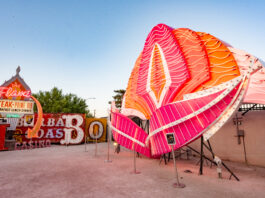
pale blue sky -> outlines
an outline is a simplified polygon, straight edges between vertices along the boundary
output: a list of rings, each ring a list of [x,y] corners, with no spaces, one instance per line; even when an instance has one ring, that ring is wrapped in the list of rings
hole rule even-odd
[[[163,0],[159,1],[155,0],[114,0],[96,1],[42,0],[0,0],[0,84],[14,75],[17,66],[21,65],[21,75],[34,92],[50,90],[54,86],[63,89],[64,93],[73,93],[83,98],[97,97],[95,100],[87,100],[90,110],[96,109],[96,116],[105,116],[108,108],[108,101],[112,99],[114,89],[125,89],[135,61],[143,47],[147,35],[154,25],[164,23],[175,28],[187,27],[197,31],[202,31],[210,33],[237,48],[242,49],[265,60],[265,26],[265,1],[245,1],[241,0],[237,1],[213,1]]]

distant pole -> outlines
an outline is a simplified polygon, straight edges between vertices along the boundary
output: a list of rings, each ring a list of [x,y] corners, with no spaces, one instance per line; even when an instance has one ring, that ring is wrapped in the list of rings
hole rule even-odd
[[[108,163],[112,162],[113,161],[109,159],[109,152],[110,148],[109,150],[110,144],[110,126],[107,126],[107,139],[108,143],[107,156],[107,160],[104,161]],[[111,125],[109,124],[111,124],[110,121],[110,111],[107,119],[107,124]]]
[[[98,132],[96,132],[96,138],[95,151],[95,158],[97,155],[97,138]]]
[[[136,170],[136,153],[135,148],[135,144],[133,141],[133,150],[134,160],[133,161],[134,165],[133,163],[134,168],[132,172],[130,173],[135,174],[140,174],[141,172]]]
[[[96,138],[95,151],[95,156],[97,156],[97,139],[98,131],[96,134]],[[86,100],[94,100],[97,98],[93,97],[89,97],[91,98],[86,98]],[[94,109],[94,116],[95,118],[96,110],[96,109]]]
[[[135,143],[133,140],[132,144],[133,142],[133,153],[134,157],[133,164],[134,168],[132,172],[130,173],[135,174],[140,174],[141,172],[136,170],[136,152],[135,147]],[[134,138],[136,138],[138,133],[138,129],[137,128],[134,136]]]
[[[85,152],[87,152],[87,136],[85,132]]]
[[[200,160],[200,166],[199,175],[202,175],[203,173],[203,159],[204,161],[203,156],[203,138],[201,135],[201,147]]]

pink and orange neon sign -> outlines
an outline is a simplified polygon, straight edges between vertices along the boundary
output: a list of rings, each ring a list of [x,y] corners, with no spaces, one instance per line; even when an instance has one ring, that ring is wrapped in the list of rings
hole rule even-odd
[[[226,43],[210,34],[202,32],[198,32],[185,28],[174,29],[164,24],[157,24],[148,35],[141,53],[136,62],[130,77],[122,105],[121,112],[112,111],[111,119],[111,126],[113,130],[114,138],[122,145],[130,149],[134,146],[139,153],[149,156],[149,150],[153,156],[169,152],[171,148],[167,145],[165,134],[170,133],[174,133],[177,143],[173,149],[177,149],[191,142],[197,138],[203,135],[205,139],[209,139],[232,115],[243,101],[256,101],[265,103],[265,92],[260,91],[264,86],[264,76],[261,72],[257,72],[262,66],[258,59],[244,52],[237,50]],[[132,122],[128,117],[138,117],[144,120],[150,120],[150,125],[148,134],[143,130]],[[261,78],[253,73],[261,74]]]

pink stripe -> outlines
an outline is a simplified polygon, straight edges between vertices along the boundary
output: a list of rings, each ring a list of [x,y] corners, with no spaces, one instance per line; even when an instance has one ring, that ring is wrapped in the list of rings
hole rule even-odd
[[[136,138],[135,139],[145,145],[145,141],[148,135],[147,135],[145,131],[138,126],[131,120],[125,116],[119,113],[113,112],[111,114],[112,121],[111,119],[112,126],[116,128],[120,131],[124,133],[132,138]],[[133,146],[133,142],[135,145],[135,151],[140,153],[148,157],[150,157],[151,156],[149,147],[144,147],[140,145],[136,142],[134,142],[126,137],[120,134],[114,129],[113,131],[114,137],[115,140],[121,145],[127,148],[132,150]],[[136,133],[136,137],[134,137],[135,135]]]
[[[139,77],[137,83],[137,88],[136,93],[143,96],[147,100],[150,107],[151,111],[155,111],[156,109],[154,103],[149,95],[146,90],[148,74],[148,70],[150,63],[151,55],[155,44],[158,44],[161,48],[165,57],[170,75],[172,80],[170,87],[166,88],[169,89],[164,98],[164,104],[168,103],[168,98],[170,98],[172,93],[178,91],[179,89],[190,77],[186,62],[179,45],[178,42],[174,36],[171,28],[163,24],[159,24],[153,28],[149,34],[146,40],[142,54],[142,57],[139,70]]]
[[[205,111],[179,124],[164,130],[155,135],[154,134],[156,143],[151,145],[152,149],[152,155],[160,155],[169,152],[170,148],[167,146],[160,146],[162,145],[166,145],[166,142],[164,133],[170,133],[174,132],[177,139],[177,143],[173,149],[177,149],[183,146],[192,140],[193,142],[196,138],[200,137],[207,127],[216,120],[217,116],[218,116],[226,109],[227,105],[225,103],[229,104],[233,100],[232,96],[234,97],[236,93],[239,85],[235,88],[220,101],[215,105],[211,107]],[[193,104],[193,108],[197,106],[196,110],[202,107],[211,102],[209,99],[213,100],[224,91],[220,91],[220,92],[207,96],[200,98],[192,99],[187,101],[183,101],[179,103],[171,104],[165,106],[167,107],[162,107],[155,112],[151,118],[150,123],[155,121],[156,125],[153,122],[152,125],[156,129],[161,127],[167,124],[169,120],[175,119],[174,122],[180,118],[179,116],[181,113],[181,117],[188,115],[193,112],[189,105],[189,104]],[[160,117],[160,122],[157,122],[157,117]],[[173,117],[171,119],[169,115]],[[152,129],[151,132],[155,130]],[[204,100],[204,102],[200,101]]]

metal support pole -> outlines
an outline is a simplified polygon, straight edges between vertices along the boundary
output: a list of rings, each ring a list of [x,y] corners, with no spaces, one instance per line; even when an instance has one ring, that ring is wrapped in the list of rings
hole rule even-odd
[[[203,173],[203,138],[201,135],[201,147],[200,160],[200,166],[199,175],[202,175]]]
[[[213,160],[215,156],[212,150],[212,148],[209,140],[207,140],[208,146],[209,146],[208,150],[211,152],[212,156]],[[211,166],[209,167],[212,167],[212,163],[211,161]],[[204,145],[206,146],[205,143]]]
[[[109,159],[109,155],[110,145],[110,137],[111,139],[110,134],[110,126],[108,126],[107,129],[107,135],[108,145],[107,156],[107,160],[104,161],[108,163],[112,162],[113,161]],[[106,123],[110,123],[110,114],[108,117],[108,122]]]
[[[85,132],[85,152],[87,152],[87,137]]]
[[[241,144],[241,140],[239,134],[238,136],[239,126],[239,118],[237,117],[237,113],[236,116],[236,120],[237,134],[238,140],[238,144]]]
[[[179,180],[178,173],[176,165],[175,155],[173,145],[171,145],[173,159],[175,172],[176,180],[178,182],[174,183],[173,182],[173,187],[180,188],[184,188],[185,186],[185,184],[180,183]]]
[[[233,177],[238,181],[240,181],[238,177],[226,166],[224,162],[222,162],[222,164],[227,170],[228,171],[230,172],[231,176],[235,176]],[[204,155],[203,154],[203,158],[204,158],[217,166],[216,162],[215,162]],[[198,154],[200,154],[200,152],[199,152],[193,148],[189,146],[186,146],[189,148],[193,151]],[[206,144],[205,147],[207,148]]]
[[[246,136],[242,136],[243,140],[243,145],[244,151],[245,163],[248,164],[247,158],[246,155],[246,150],[244,137]]]
[[[239,179],[228,167],[222,162],[222,164],[231,174],[230,179],[232,175],[233,177],[234,175],[234,177],[237,181],[241,181]]]
[[[97,155],[97,132],[96,134],[96,138],[95,151],[95,158]]]
[[[136,169],[136,153],[135,148],[135,144],[133,141],[133,148],[134,154],[133,152],[134,158],[134,162],[133,160],[134,166],[134,168],[132,172],[130,173],[134,174],[138,174],[142,173],[138,171]]]

